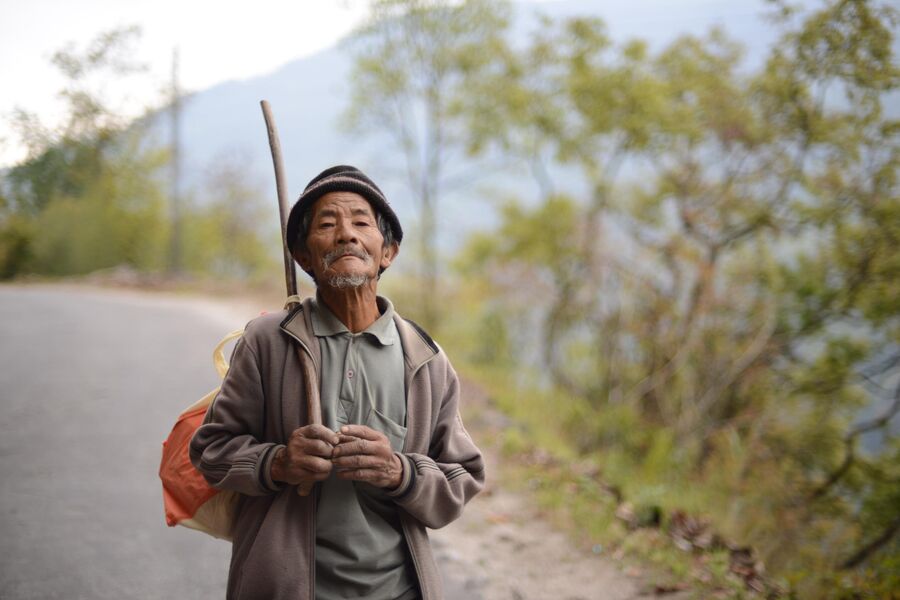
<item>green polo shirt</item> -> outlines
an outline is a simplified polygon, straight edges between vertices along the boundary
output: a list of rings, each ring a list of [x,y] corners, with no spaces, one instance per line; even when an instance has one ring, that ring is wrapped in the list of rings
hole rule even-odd
[[[355,598],[373,598],[406,600],[418,597],[417,581],[396,506],[385,491],[365,483],[341,480],[333,474],[322,484],[317,505],[316,540],[316,597],[320,600]],[[393,320],[394,310],[388,299],[378,297],[379,318],[363,332],[352,334],[318,298],[311,314],[313,332],[318,338],[321,355],[320,383],[323,424],[336,432],[343,424],[364,424],[387,435],[395,452],[401,452],[406,432],[406,413],[403,356],[399,335]]]

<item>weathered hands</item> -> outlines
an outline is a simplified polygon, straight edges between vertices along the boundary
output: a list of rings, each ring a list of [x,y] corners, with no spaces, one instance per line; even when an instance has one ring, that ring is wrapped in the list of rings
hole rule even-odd
[[[333,449],[332,460],[338,478],[365,482],[380,488],[393,489],[398,487],[402,480],[402,464],[399,458],[394,454],[389,441],[383,433],[363,425],[347,425],[341,427],[339,443]]]
[[[312,483],[327,479],[332,469],[332,454],[339,441],[339,435],[322,425],[314,424],[295,429],[292,433],[285,448],[280,448],[272,461],[271,474],[272,479],[290,484]]]
[[[383,433],[362,425],[344,425],[338,434],[321,425],[307,425],[293,431],[286,447],[278,450],[272,462],[271,473],[272,480],[292,484],[312,483],[327,479],[334,467],[338,478],[365,482],[380,488],[393,489],[399,486],[402,480],[402,464],[391,448],[389,440]]]

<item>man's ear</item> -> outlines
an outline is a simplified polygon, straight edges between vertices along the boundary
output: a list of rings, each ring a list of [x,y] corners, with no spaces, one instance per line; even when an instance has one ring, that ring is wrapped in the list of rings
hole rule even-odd
[[[380,268],[385,269],[390,266],[390,265],[399,253],[399,243],[394,240],[384,251],[380,263]]]
[[[306,248],[295,248],[292,254],[294,258],[304,271],[311,271],[312,264],[312,260],[310,255]]]

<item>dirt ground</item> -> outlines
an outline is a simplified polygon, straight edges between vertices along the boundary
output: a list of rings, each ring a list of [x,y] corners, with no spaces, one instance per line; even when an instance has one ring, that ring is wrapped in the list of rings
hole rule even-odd
[[[479,418],[467,421],[467,427],[486,455],[488,470],[487,484],[483,492],[471,501],[461,519],[444,529],[431,532],[436,554],[446,572],[454,581],[461,581],[474,598],[485,600],[529,600],[533,599],[586,600],[590,599],[619,600],[656,597],[651,586],[636,567],[625,567],[609,555],[596,554],[589,548],[578,548],[567,536],[545,520],[527,496],[500,485],[504,463],[495,443],[503,426],[504,418],[490,407],[489,400],[477,386],[463,380],[463,397],[470,406],[468,411]],[[684,598],[683,593],[666,598]]]

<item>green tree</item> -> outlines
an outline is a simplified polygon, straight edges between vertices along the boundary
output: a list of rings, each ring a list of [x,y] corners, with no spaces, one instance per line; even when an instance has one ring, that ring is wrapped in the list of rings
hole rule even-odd
[[[816,572],[817,577],[797,577],[796,588],[805,595],[836,589],[822,581],[844,577],[839,570],[874,568],[882,582],[895,552],[898,517],[892,443],[867,453],[859,447],[861,436],[887,430],[900,407],[895,381],[900,369],[900,275],[897,124],[882,107],[899,80],[892,53],[894,12],[874,2],[841,0],[803,16],[785,11],[785,32],[760,73],[742,72],[740,49],[721,32],[682,38],[654,55],[640,41],[613,47],[601,22],[588,18],[546,23],[523,52],[505,54],[464,100],[473,151],[495,148],[518,156],[533,172],[543,198],[536,208],[507,207],[499,231],[474,238],[464,260],[470,273],[498,282],[493,293],[509,305],[509,332],[522,322],[541,322],[537,334],[513,347],[542,349],[536,365],[528,349],[518,356],[523,367],[546,369],[549,384],[592,408],[594,419],[571,407],[571,437],[584,453],[608,452],[622,437],[612,434],[603,417],[623,408],[634,412],[659,440],[675,440],[664,460],[677,475],[703,480],[742,509],[719,514],[728,532],[757,546],[782,575]],[[586,191],[560,188],[552,175],[578,173]],[[656,457],[642,441],[634,450]],[[863,409],[875,412],[872,419],[859,421]]]
[[[130,123],[110,104],[109,82],[143,72],[143,67],[132,62],[133,46],[140,34],[136,28],[123,28],[100,34],[81,51],[70,45],[53,55],[52,62],[67,80],[60,94],[66,105],[66,119],[56,130],[46,127],[33,115],[19,109],[14,119],[28,152],[25,161],[8,171],[3,182],[5,201],[0,210],[0,270],[5,278],[29,271],[54,275],[82,273],[119,264],[156,269],[164,227],[160,220],[162,201],[156,174],[165,162],[165,156],[144,143],[142,126]]]
[[[438,324],[437,304],[433,301],[438,294],[438,260],[437,243],[440,197],[460,174],[448,172],[447,163],[465,156],[456,117],[459,98],[490,62],[490,56],[505,51],[502,34],[507,24],[507,6],[503,3],[480,0],[453,2],[441,0],[379,0],[373,3],[371,19],[354,35],[355,65],[352,77],[352,99],[345,118],[351,128],[360,132],[374,132],[384,136],[402,153],[404,177],[419,207],[419,249],[421,264],[421,311],[424,324],[430,327]]]
[[[247,279],[271,277],[277,270],[274,258],[278,251],[277,224],[265,222],[266,212],[260,185],[254,183],[242,166],[248,161],[238,154],[217,157],[207,172],[195,205],[188,210],[185,226],[187,243],[186,254],[186,266],[196,274],[207,274],[226,279]],[[262,225],[268,225],[267,230],[275,233],[267,237],[260,230]]]
[[[13,210],[36,213],[56,196],[78,196],[91,179],[98,176],[103,166],[104,155],[126,124],[126,119],[113,108],[108,88],[111,81],[142,73],[146,67],[131,60],[140,32],[135,26],[111,30],[100,34],[80,50],[70,44],[53,54],[51,61],[67,82],[59,94],[65,105],[66,116],[60,127],[53,129],[44,126],[37,116],[19,108],[14,115],[14,124],[27,148],[27,157],[24,163],[12,169],[7,178]]]

